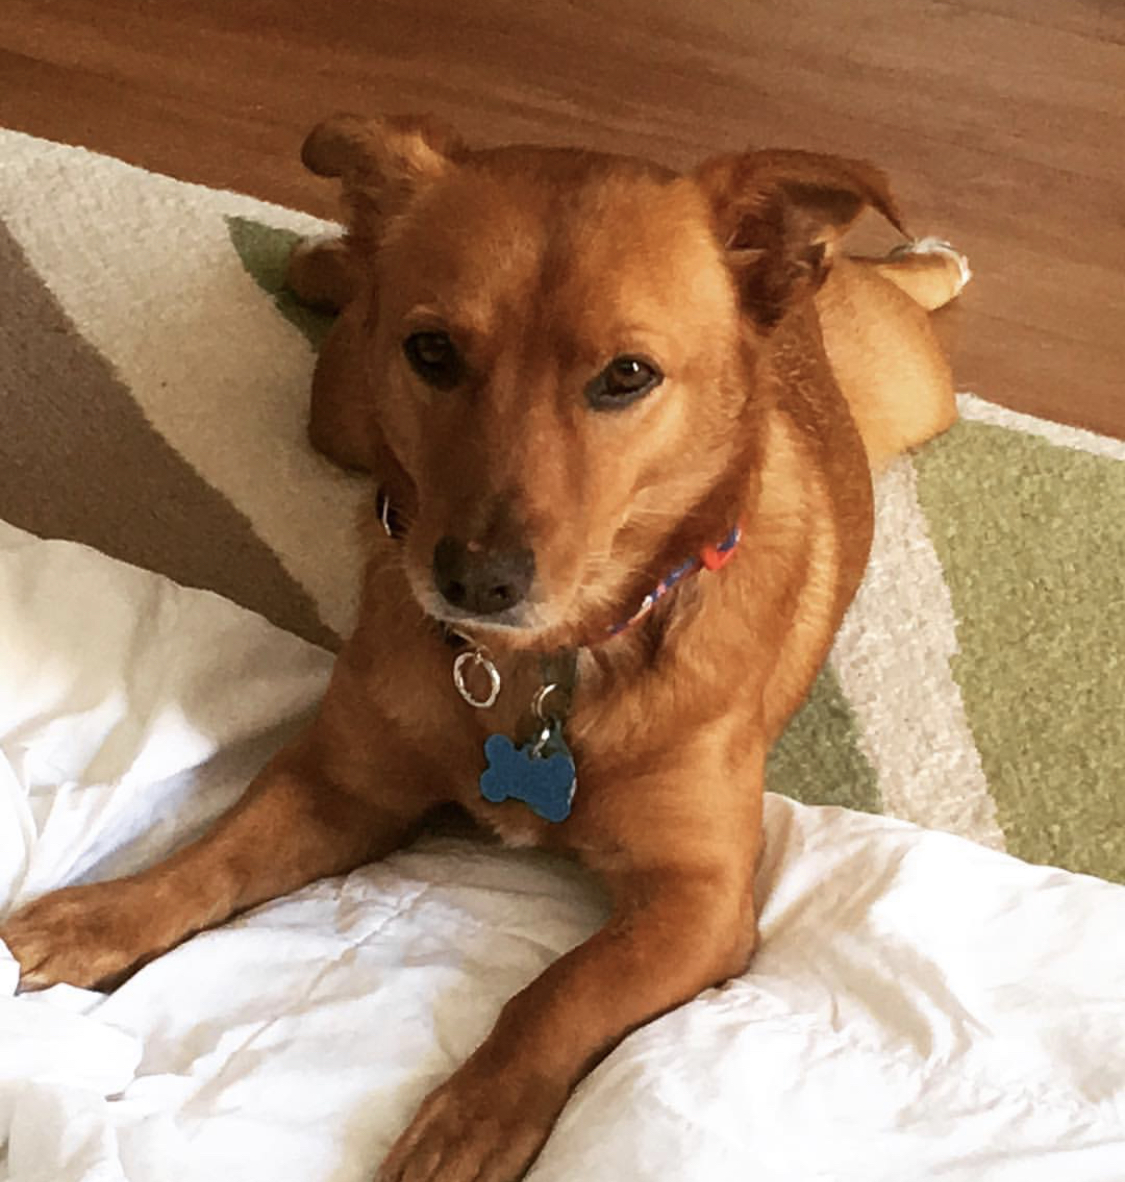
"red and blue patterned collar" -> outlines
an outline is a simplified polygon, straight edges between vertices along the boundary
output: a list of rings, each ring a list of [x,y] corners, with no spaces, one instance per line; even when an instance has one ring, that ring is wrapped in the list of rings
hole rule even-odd
[[[724,539],[715,545],[705,547],[699,555],[688,558],[666,575],[644,599],[634,613],[626,620],[607,628],[607,636],[619,635],[650,612],[658,602],[686,578],[703,570],[716,571],[722,568],[731,558],[742,537],[742,528],[737,524]]]

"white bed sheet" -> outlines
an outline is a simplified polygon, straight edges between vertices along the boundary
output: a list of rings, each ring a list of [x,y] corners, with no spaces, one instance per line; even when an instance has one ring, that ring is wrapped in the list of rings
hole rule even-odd
[[[763,946],[750,972],[634,1033],[579,1087],[530,1177],[537,1182],[763,1182],[963,1180],[967,1182],[1121,1182],[1125,1177],[1125,887],[1028,865],[953,837],[843,810],[810,808],[769,796],[767,856],[761,870]],[[315,885],[196,938],[149,965],[111,996],[67,987],[15,996],[15,965],[0,946],[0,1180],[4,1182],[349,1182],[367,1179],[422,1096],[471,1052],[508,996],[600,923],[604,904],[579,870],[531,852],[504,852],[433,838],[378,865]],[[207,592],[186,590],[71,543],[43,542],[0,524],[0,907],[57,885],[131,871],[193,834],[235,798],[251,775],[315,702],[329,672],[328,656]]]

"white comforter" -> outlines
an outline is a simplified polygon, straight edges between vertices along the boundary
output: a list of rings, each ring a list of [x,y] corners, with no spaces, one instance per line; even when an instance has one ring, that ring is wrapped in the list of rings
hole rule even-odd
[[[954,838],[880,818],[768,799],[768,854],[761,872],[763,947],[750,972],[635,1033],[577,1090],[531,1177],[538,1182],[750,1182],[965,1180],[969,1182],[1120,1182],[1125,1176],[1125,888],[1029,865]],[[579,871],[532,853],[499,852],[434,839],[348,877],[323,882],[194,939],[147,967],[110,997],[66,987],[16,997],[16,968],[0,944],[0,1139],[9,1142],[0,1177],[8,1182],[346,1182],[367,1179],[420,1098],[473,1049],[506,997],[600,923],[601,901]],[[0,908],[68,882],[126,872],[159,856],[226,807],[322,690],[330,658],[209,593],[189,591],[73,544],[42,542],[0,524]]]

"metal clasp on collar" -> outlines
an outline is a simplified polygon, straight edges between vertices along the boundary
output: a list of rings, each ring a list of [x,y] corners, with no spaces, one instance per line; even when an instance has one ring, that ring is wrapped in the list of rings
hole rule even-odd
[[[391,523],[391,500],[383,490],[379,490],[377,501],[377,508],[380,522],[387,537],[394,539],[395,533]]]

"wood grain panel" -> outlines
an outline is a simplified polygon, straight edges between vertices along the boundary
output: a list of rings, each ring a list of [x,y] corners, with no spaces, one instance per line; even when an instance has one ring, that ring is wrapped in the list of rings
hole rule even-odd
[[[320,0],[6,0],[0,11],[0,124],[105,151],[152,169],[329,214],[331,189],[302,174],[295,156],[307,127],[330,111],[432,111],[481,143],[518,139],[581,144],[648,155],[684,168],[710,153],[752,143],[802,146],[868,157],[889,170],[915,231],[946,235],[970,253],[977,279],[941,328],[952,337],[959,381],[992,400],[1125,436],[1125,9],[1110,0],[967,0],[961,2],[792,0],[783,5],[750,0],[472,0]]]

